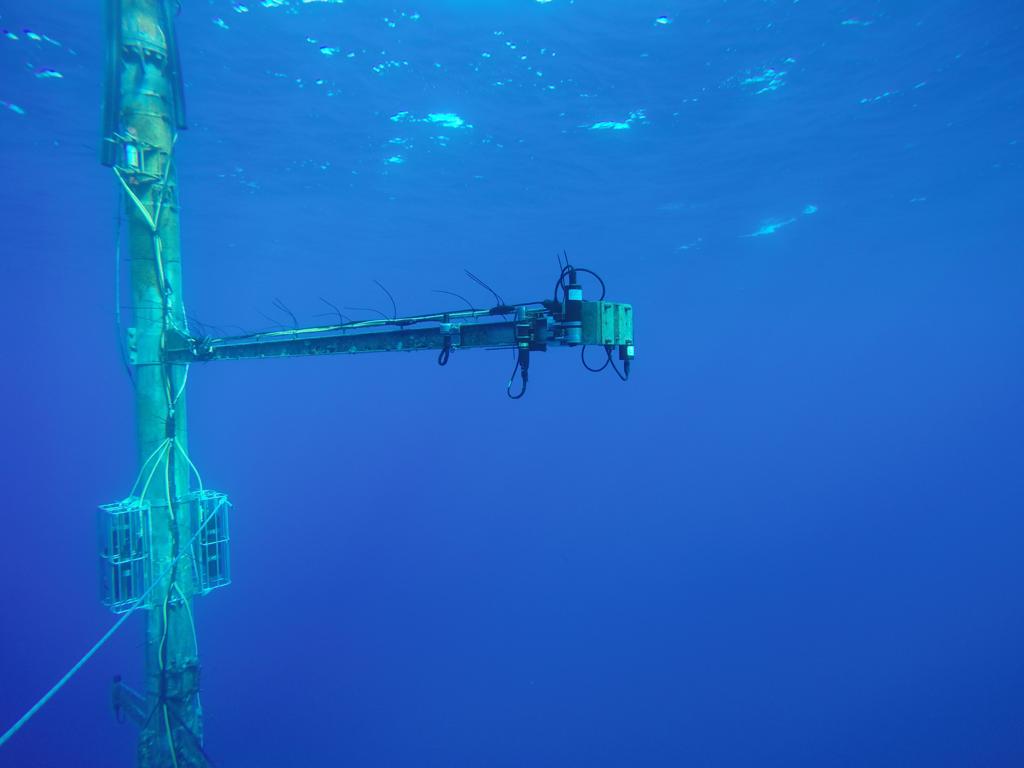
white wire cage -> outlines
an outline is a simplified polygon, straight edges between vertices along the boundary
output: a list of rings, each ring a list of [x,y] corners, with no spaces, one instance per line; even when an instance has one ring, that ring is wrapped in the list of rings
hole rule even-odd
[[[211,490],[194,491],[186,496],[181,501],[189,503],[191,508],[193,531],[200,530],[193,544],[193,557],[197,582],[196,593],[205,595],[214,589],[231,584],[229,516],[231,504],[225,494]]]
[[[100,587],[103,604],[116,613],[122,613],[133,608],[149,588],[151,573],[151,554],[150,503],[136,497],[130,497],[120,502],[99,506]]]

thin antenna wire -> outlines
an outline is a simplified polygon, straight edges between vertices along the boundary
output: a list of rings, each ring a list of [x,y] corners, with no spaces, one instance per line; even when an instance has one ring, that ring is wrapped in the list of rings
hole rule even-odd
[[[191,327],[194,327],[201,338],[209,335],[207,326],[192,315],[185,315]]]
[[[338,307],[329,301],[322,297],[318,297],[320,301],[333,309],[338,318],[338,324],[340,325],[350,320],[340,311]],[[326,313],[315,315],[315,317],[319,317],[326,316]]]
[[[298,328],[299,324],[296,317],[288,307],[282,302],[278,298],[274,298],[272,303],[274,307],[288,315],[292,320],[293,324],[293,328]]]
[[[378,285],[381,289],[387,295],[391,302],[393,310],[392,319],[397,319],[397,306],[394,298],[388,289],[381,283],[375,279],[372,281]]]
[[[460,299],[469,306],[471,311],[476,311],[475,307],[474,307],[470,301],[461,295],[450,291],[438,289],[433,289],[433,292],[449,295]]]
[[[477,276],[467,269],[465,269],[465,274],[471,278],[475,282],[479,285],[484,288],[492,294],[496,300],[498,306],[505,306],[505,302],[493,289]]]

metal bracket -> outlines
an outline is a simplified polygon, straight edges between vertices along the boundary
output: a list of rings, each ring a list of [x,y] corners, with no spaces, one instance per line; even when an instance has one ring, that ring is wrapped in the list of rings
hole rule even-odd
[[[175,328],[169,328],[165,334],[164,339],[164,348],[165,356],[169,353],[184,354],[189,358],[199,360],[203,359],[202,352],[202,340],[190,338]],[[187,359],[180,362],[189,362],[192,360]]]
[[[443,341],[447,340],[444,346],[456,348],[460,346],[462,337],[461,330],[461,325],[448,322],[443,322],[438,325]]]
[[[112,691],[112,705],[116,716],[119,721],[129,719],[138,726],[142,727],[146,721],[145,702],[143,697],[138,693],[123,683],[121,677],[118,675],[114,677]]]

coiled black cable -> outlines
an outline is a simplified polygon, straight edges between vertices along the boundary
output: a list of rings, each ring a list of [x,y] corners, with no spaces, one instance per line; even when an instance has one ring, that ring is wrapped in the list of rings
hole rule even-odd
[[[628,381],[629,375],[629,361],[628,359],[624,361],[624,372],[620,372],[619,368],[616,365],[612,357],[612,353],[613,347],[606,347],[608,358],[608,362],[620,380],[624,382]]]
[[[517,361],[509,380],[506,389],[507,396],[511,399],[516,400],[520,399],[526,394],[528,380],[526,370],[522,368],[520,357],[517,356]],[[522,385],[518,394],[513,394],[511,389],[517,372],[521,372],[521,379]]]
[[[605,360],[604,364],[597,368],[591,367],[587,362],[585,354],[588,345],[583,345],[581,349],[581,360],[583,365],[588,371],[596,373],[601,372],[607,368],[610,362],[610,357]]]
[[[563,268],[555,285],[553,297],[555,301],[559,301],[558,289],[562,289],[563,297],[567,288],[564,282],[565,277],[571,272],[584,273],[593,276],[599,283],[601,287],[601,294],[598,300],[603,300],[606,295],[606,286],[602,278],[595,271],[585,268],[579,268],[568,265]]]

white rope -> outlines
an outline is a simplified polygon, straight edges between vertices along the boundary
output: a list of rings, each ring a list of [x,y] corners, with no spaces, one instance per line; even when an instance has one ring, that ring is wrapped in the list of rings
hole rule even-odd
[[[142,465],[136,479],[128,498],[133,497],[144,472],[149,463],[165,448],[169,439],[165,438],[145,461]]]
[[[175,440],[175,446],[188,463],[198,482],[201,494],[204,492],[204,487],[202,479],[196,467],[185,450],[181,446],[180,441]]]
[[[13,725],[0,737],[0,748],[18,731],[75,675],[115,633],[132,614],[143,606],[148,595],[170,574],[172,570],[190,549],[191,546],[212,516],[209,516],[197,529],[183,550],[171,563],[168,567],[143,593],[135,604],[117,620],[114,624],[58,682],[51,688]]]
[[[185,364],[185,369],[180,386],[171,403],[172,407],[176,404],[183,394],[187,383],[188,373],[190,368],[189,364]]]

